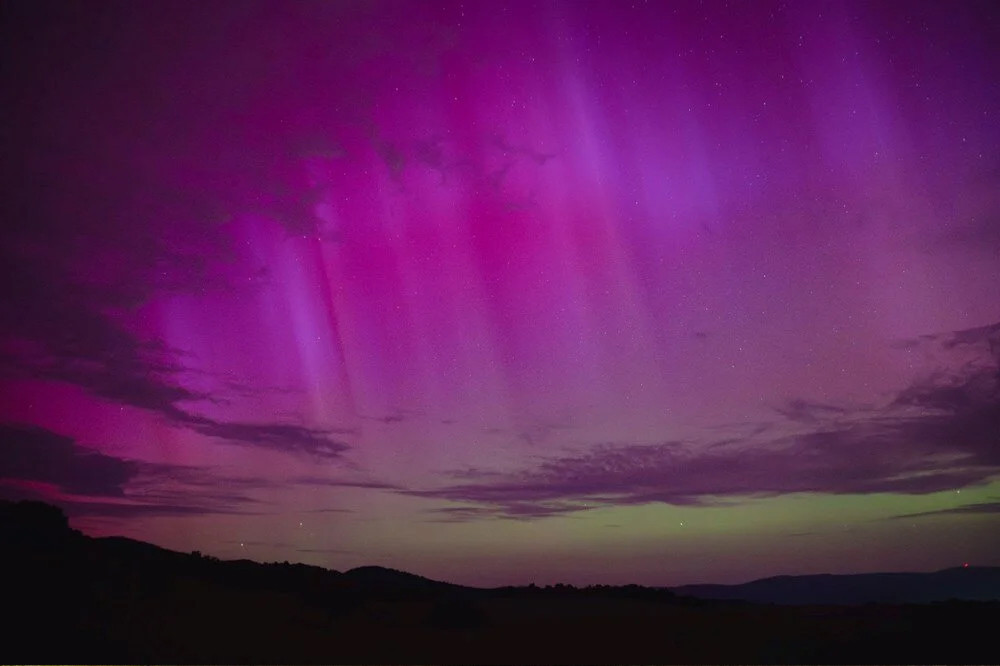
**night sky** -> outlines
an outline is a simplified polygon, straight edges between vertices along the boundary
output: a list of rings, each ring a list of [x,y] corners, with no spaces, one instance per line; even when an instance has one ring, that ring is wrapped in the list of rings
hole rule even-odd
[[[0,124],[3,177],[0,297],[0,498],[39,498],[63,506],[77,529],[229,558],[304,562],[339,569],[374,563],[466,585],[735,582],[775,574],[915,570],[1000,563],[1000,17],[993,2],[761,2],[3,2],[0,48]]]

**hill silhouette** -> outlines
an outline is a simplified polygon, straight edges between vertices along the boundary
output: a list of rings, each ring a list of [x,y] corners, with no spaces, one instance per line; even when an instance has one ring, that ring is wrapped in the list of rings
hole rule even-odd
[[[456,589],[462,586],[432,580],[418,575],[379,566],[362,566],[344,572],[345,577],[362,585],[377,587],[430,590],[441,590]]]
[[[0,661],[40,663],[673,663],[998,663],[1000,656],[994,634],[1000,623],[1000,602],[939,599],[944,595],[976,594],[972,581],[995,580],[996,569],[949,570],[935,574],[877,574],[869,576],[781,577],[725,588],[758,601],[808,599],[808,605],[782,605],[696,598],[676,593],[723,594],[725,586],[690,586],[673,590],[630,586],[469,588],[382,567],[361,567],[345,573],[302,564],[225,561],[198,553],[180,553],[123,537],[90,538],[71,528],[60,509],[38,502],[0,502],[0,575],[9,618],[0,625]],[[894,603],[831,606],[875,589],[901,590]],[[930,603],[900,603],[929,591],[935,591]],[[848,591],[839,597],[830,592],[837,584]]]
[[[957,567],[931,573],[882,573],[839,575],[824,574],[816,575],[770,577],[738,585],[689,585],[671,588],[679,594],[715,600],[739,600],[760,603],[799,605],[807,604],[850,605],[873,603],[927,603],[952,600],[985,601],[1000,601],[1000,567]]]

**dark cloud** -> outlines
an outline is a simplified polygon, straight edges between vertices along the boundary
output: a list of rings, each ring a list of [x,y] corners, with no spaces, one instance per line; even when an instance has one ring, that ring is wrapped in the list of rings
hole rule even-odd
[[[846,413],[850,410],[838,406],[812,402],[799,399],[795,399],[776,409],[779,414],[790,420],[804,422],[815,422],[827,419],[831,416]]]
[[[527,146],[521,146],[513,145],[509,140],[502,136],[498,135],[494,135],[492,139],[493,146],[505,157],[513,156],[513,157],[526,159],[540,166],[544,166],[548,161],[557,157],[556,153],[550,153],[539,151]]]
[[[396,409],[393,413],[380,415],[361,415],[361,419],[378,422],[388,425],[400,423],[417,418],[427,416],[424,412],[419,410],[405,409]]]
[[[222,502],[216,497],[201,497],[190,494],[177,493],[167,496],[143,495],[137,499],[127,496],[119,498],[111,497],[102,500],[82,499],[67,496],[53,497],[43,490],[18,480],[2,479],[0,483],[0,499],[12,501],[26,500],[38,500],[59,505],[69,517],[124,518],[167,516],[185,516],[219,514],[252,514],[228,502]]]
[[[168,506],[194,505],[206,513],[246,513],[246,506],[264,504],[253,496],[253,490],[274,487],[272,483],[251,479],[235,479],[216,474],[207,469],[178,466],[144,464],[142,473],[129,483],[127,497],[149,505]]]
[[[122,285],[88,286],[59,257],[36,256],[26,247],[32,243],[6,236],[0,255],[5,286],[0,305],[0,367],[6,376],[23,376],[63,381],[80,386],[99,396],[136,407],[160,411],[181,401],[204,399],[201,395],[171,383],[166,377],[183,369],[176,361],[177,353],[158,343],[140,340],[121,325],[111,313],[140,303],[147,297],[147,291],[135,286],[143,281],[133,276]]]
[[[400,423],[406,420],[406,416],[399,414],[393,414],[375,417],[377,416],[362,416],[363,419],[380,422],[384,424],[391,424]]]
[[[4,496],[10,499],[38,499],[54,501],[38,488],[38,484],[54,487],[64,496],[55,500],[72,516],[131,517],[145,515],[200,515],[214,513],[246,513],[244,506],[258,502],[247,491],[268,485],[263,480],[218,477],[205,470],[184,466],[148,463],[110,456],[83,446],[71,438],[38,427],[3,424],[0,428],[0,484]]]
[[[228,514],[255,515],[255,512],[215,505],[138,503],[85,502],[61,499],[54,502],[62,507],[69,517],[88,517],[126,519],[145,517],[161,517],[194,516],[216,514]]]
[[[501,518],[517,520],[529,520],[567,514],[575,513],[596,507],[578,502],[508,502],[492,506],[456,507],[448,507],[431,509],[427,511],[436,517],[428,522],[447,523],[458,523],[488,518]]]
[[[1000,502],[988,502],[936,510],[894,516],[889,520],[908,519],[922,517],[941,515],[953,515],[957,514],[961,515],[980,514],[1000,514]]]
[[[344,487],[383,490],[397,490],[401,487],[397,485],[367,480],[351,480],[331,479],[320,477],[300,477],[289,480],[289,482],[294,484],[327,486],[334,487]]]
[[[952,373],[939,373],[902,391],[887,407],[875,410],[852,410],[794,400],[783,412],[788,420],[784,427],[756,431],[761,436],[704,443],[670,442],[647,445],[604,444],[584,453],[547,459],[534,468],[508,474],[470,470],[452,475],[469,481],[432,490],[401,491],[411,495],[476,505],[437,510],[454,521],[498,514],[508,518],[540,517],[601,506],[642,504],[660,502],[678,505],[702,505],[744,497],[802,493],[866,494],[884,492],[924,494],[985,482],[1000,472],[1000,325],[943,335],[937,342],[946,348],[968,344],[981,352],[974,363],[965,363]]]
[[[202,434],[235,443],[256,446],[294,453],[306,454],[323,458],[337,458],[344,451],[350,448],[348,444],[329,437],[330,431],[289,424],[260,424],[219,421],[196,415],[180,412],[175,421]]]
[[[26,426],[0,425],[0,479],[46,483],[55,485],[67,493],[94,496],[120,497],[124,495],[124,486],[139,473],[140,464],[110,456],[78,446],[75,441],[44,429]]]
[[[921,347],[936,348],[951,350],[964,345],[969,346],[986,347],[988,351],[987,359],[991,354],[994,360],[1000,352],[1000,323],[990,325],[941,333],[928,334],[912,338],[900,340],[894,343],[895,348],[910,349]]]
[[[527,444],[533,446],[543,443],[550,438],[553,432],[561,430],[570,430],[575,429],[575,426],[564,423],[546,422],[536,421],[529,424],[518,432],[518,437]]]

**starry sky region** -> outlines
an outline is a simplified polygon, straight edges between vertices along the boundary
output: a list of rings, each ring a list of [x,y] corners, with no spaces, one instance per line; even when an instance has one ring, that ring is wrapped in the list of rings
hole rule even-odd
[[[902,2],[111,2],[5,2],[0,9],[0,121],[3,204],[0,262],[0,497],[55,502],[88,535],[117,534],[226,558],[297,561],[341,570],[371,563],[470,585],[739,582],[766,575],[939,569],[964,563],[1000,565],[1000,55],[1000,12],[992,2]]]

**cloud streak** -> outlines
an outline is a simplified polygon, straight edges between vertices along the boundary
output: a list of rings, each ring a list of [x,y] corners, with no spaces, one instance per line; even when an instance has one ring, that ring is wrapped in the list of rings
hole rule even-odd
[[[535,467],[508,474],[473,471],[456,476],[473,480],[436,489],[403,491],[413,496],[474,505],[433,510],[453,521],[492,516],[519,519],[544,517],[605,506],[633,505],[659,502],[677,505],[702,505],[741,498],[801,493],[863,494],[876,493],[926,494],[981,483],[1000,473],[1000,324],[936,337],[931,342],[946,349],[969,345],[979,352],[976,360],[951,373],[938,373],[903,390],[882,409],[850,409],[794,401],[781,411],[787,421],[747,439],[704,442],[671,441],[654,444],[603,444],[584,453],[545,459]]]
[[[345,442],[330,438],[332,431],[296,425],[275,423],[266,424],[220,421],[178,410],[172,414],[175,422],[205,435],[233,443],[254,446],[330,459],[338,458],[345,451],[351,447]]]
[[[944,509],[892,516],[891,520],[909,519],[942,515],[983,515],[1000,514],[1000,502],[986,502]]]
[[[39,427],[7,424],[0,424],[0,493],[12,499],[41,499],[58,502],[72,516],[97,516],[117,518],[129,518],[141,516],[176,516],[227,513],[247,513],[246,506],[258,503],[248,492],[270,484],[260,479],[227,479],[212,475],[210,471],[186,466],[150,463],[111,456],[83,446],[73,439]]]
[[[123,497],[125,485],[140,472],[140,463],[105,455],[79,446],[71,439],[41,428],[0,425],[0,479],[26,481],[57,485],[65,492],[74,494],[113,497]]]
[[[290,480],[290,483],[305,485],[337,487],[382,490],[397,490],[401,488],[400,486],[371,480],[332,479],[320,477],[298,477]]]

